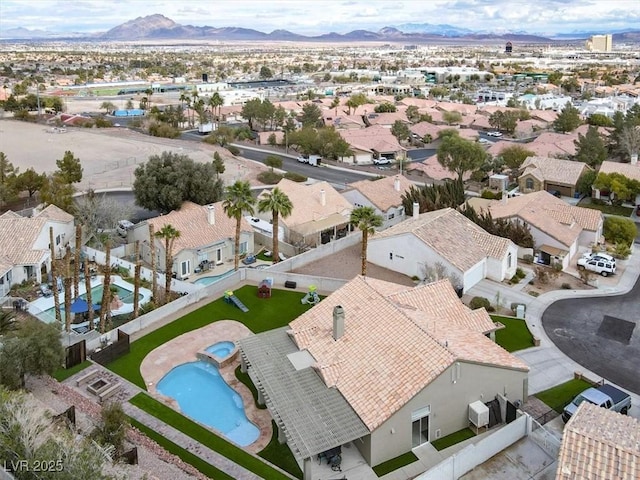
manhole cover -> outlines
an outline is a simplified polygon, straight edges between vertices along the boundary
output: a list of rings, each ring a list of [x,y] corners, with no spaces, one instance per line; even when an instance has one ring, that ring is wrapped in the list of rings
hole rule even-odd
[[[635,323],[618,318],[605,315],[596,334],[601,337],[628,345],[629,343],[635,327]]]

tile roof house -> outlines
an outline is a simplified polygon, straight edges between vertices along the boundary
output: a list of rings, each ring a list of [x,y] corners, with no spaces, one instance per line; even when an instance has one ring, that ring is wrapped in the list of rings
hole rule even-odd
[[[630,163],[624,163],[609,161],[604,161],[600,166],[598,173],[606,173],[604,174],[618,173],[632,180],[640,181],[640,165],[637,161],[637,157],[633,157]],[[601,194],[600,190],[594,189],[592,194],[596,198],[600,198]],[[637,195],[635,203],[640,205],[640,195]]]
[[[141,256],[145,262],[151,263],[151,250],[149,246],[149,225],[153,225],[155,233],[159,231],[166,225],[170,225],[180,232],[180,236],[175,240],[173,250],[174,263],[172,267],[178,279],[184,279],[201,270],[220,265],[234,262],[234,257],[236,220],[230,218],[224,213],[223,202],[203,206],[190,202],[184,202],[180,209],[136,224],[129,234],[129,241],[141,241]],[[254,231],[244,217],[241,221],[240,254],[254,252]],[[154,238],[156,257],[157,270],[165,270],[165,240],[160,238]]]
[[[283,178],[277,185],[289,198],[293,206],[291,215],[285,218],[280,218],[279,225],[283,227],[285,241],[289,243],[300,243],[313,247],[346,236],[350,231],[349,222],[353,206],[334,188],[328,183],[324,181],[308,185]],[[255,216],[266,221],[271,221],[271,212],[261,213],[257,212]]]
[[[520,169],[521,173],[518,179],[519,191],[522,193],[529,193],[542,190],[559,192],[560,194],[565,196],[574,197],[577,191],[576,186],[581,176],[586,172],[592,169],[586,163],[547,157],[528,157],[523,163]]]
[[[553,156],[567,158],[576,155],[576,147],[574,141],[578,139],[578,134],[574,132],[566,134],[551,132],[543,132],[532,141],[526,145],[527,149],[534,152],[538,156],[545,157],[549,157]]]
[[[369,464],[374,466],[405,453],[416,447],[468,426],[469,404],[479,399],[490,402],[498,395],[504,395],[512,401],[527,399],[528,366],[485,336],[497,328],[484,309],[472,311],[461,303],[448,279],[416,287],[402,286],[384,281],[358,276],[340,288],[289,324],[289,328],[274,330],[240,340],[242,368],[248,372],[296,458],[304,461],[305,479],[311,478],[311,459],[323,451],[352,442]]]
[[[342,194],[354,207],[369,206],[374,208],[377,214],[382,216],[384,220],[381,231],[404,220],[405,218],[405,211],[402,202],[402,197],[414,184],[401,174],[395,176],[388,176],[375,180],[364,180],[352,183]]]
[[[67,245],[74,247],[75,243],[75,234],[74,217],[54,205],[50,205],[40,211],[35,213],[30,217],[24,217],[12,211],[8,211],[0,215],[0,298],[7,294],[12,285],[28,280],[34,280],[38,283],[47,282],[46,274],[51,271],[50,228],[53,229],[56,257],[61,258]]]
[[[520,221],[528,225],[534,240],[535,247],[544,263],[549,264],[560,261],[565,269],[570,259],[578,252],[579,247],[589,247],[602,241],[603,217],[601,211],[570,205],[545,191],[539,191],[533,193],[509,198],[499,201],[482,201],[485,199],[470,199],[469,204],[477,209],[488,209],[494,219],[503,218]]]
[[[367,256],[369,262],[412,277],[425,278],[425,271],[436,267],[438,263],[443,265],[450,276],[456,279],[455,286],[465,292],[485,278],[501,281],[514,275],[517,267],[517,246],[510,240],[490,234],[454,209],[447,208],[414,216],[369,238]]]
[[[594,480],[637,480],[640,476],[640,423],[637,419],[593,405],[588,402],[583,402],[564,428],[559,454],[555,480],[589,479]]]
[[[392,134],[390,129],[379,125],[374,125],[370,127],[361,129],[355,129],[337,130],[342,137],[350,146],[354,153],[353,157],[342,157],[340,160],[346,163],[361,164],[371,164],[374,158],[380,158],[383,156],[390,158],[396,158],[403,154],[405,148],[400,145],[396,137]]]

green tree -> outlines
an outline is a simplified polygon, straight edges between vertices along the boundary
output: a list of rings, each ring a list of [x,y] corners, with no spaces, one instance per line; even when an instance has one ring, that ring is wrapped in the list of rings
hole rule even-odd
[[[48,205],[52,204],[69,213],[73,213],[75,210],[73,195],[75,192],[73,185],[68,183],[58,174],[47,175],[40,189],[40,198],[42,202]]]
[[[457,173],[459,179],[462,180],[464,173],[477,170],[483,165],[487,155],[482,145],[475,142],[464,139],[458,136],[451,136],[443,139],[437,151],[437,158],[439,163],[445,168],[453,172]]]
[[[585,163],[594,168],[597,168],[607,157],[607,149],[603,140],[598,131],[598,127],[593,126],[589,126],[585,135],[579,134],[578,139],[573,141],[576,147],[575,160]]]
[[[503,161],[505,166],[512,170],[512,175],[514,178],[523,163],[528,157],[536,155],[535,153],[518,144],[513,145],[505,148],[499,154]]]
[[[224,104],[224,100],[222,96],[218,92],[214,92],[209,99],[208,102],[212,110],[212,116],[215,120],[219,125],[221,108]],[[218,113],[216,115],[216,109]]]
[[[409,128],[407,124],[400,120],[395,120],[391,128],[391,133],[397,138],[399,142],[406,140],[410,137],[411,133]]]
[[[374,207],[364,206],[362,207],[357,207],[352,210],[350,217],[350,224],[358,228],[362,232],[361,253],[361,274],[366,277],[367,271],[367,255],[368,239],[370,235],[374,235],[375,229],[381,227],[383,223],[383,217],[375,213]]]
[[[597,176],[597,171],[590,169],[584,172],[580,177],[576,185],[577,191],[585,195],[591,195],[592,190],[592,186]]]
[[[611,173],[598,173],[597,177],[593,184],[593,187],[601,191],[609,192],[612,204],[616,205],[620,205],[627,200],[632,201],[640,192],[640,181],[629,178],[619,173],[615,172]]]
[[[241,112],[242,117],[246,119],[249,124],[249,128],[252,130],[254,129],[253,125],[253,121],[260,115],[260,109],[262,105],[262,101],[258,98],[254,98],[247,101],[242,107]]]
[[[0,337],[14,331],[18,328],[18,325],[14,311],[0,309]]]
[[[413,209],[413,204],[418,203],[420,213],[448,208],[459,209],[457,208],[465,202],[465,195],[464,186],[461,180],[446,180],[442,185],[425,185],[421,187],[413,186],[406,192],[402,196],[402,203],[406,212],[411,212]]]
[[[261,79],[269,79],[273,77],[273,73],[271,69],[270,68],[266,66],[262,66],[260,69],[259,75]]]
[[[254,215],[254,210],[255,200],[252,194],[249,181],[237,181],[232,185],[225,188],[225,199],[223,203],[223,208],[225,213],[228,217],[236,220],[235,240],[234,251],[235,256],[234,261],[234,268],[237,272],[239,266],[241,223],[243,214]]]
[[[111,102],[109,101],[105,101],[101,103],[100,109],[105,109],[105,114],[107,114],[116,110],[116,106]]]
[[[582,124],[579,114],[579,112],[576,108],[572,106],[569,101],[565,106],[554,121],[552,125],[555,131],[565,133],[570,132],[574,130]]]
[[[0,152],[0,206],[14,198],[16,194],[17,185],[16,178],[17,180],[18,169],[14,167],[12,163],[8,161],[6,154],[4,152]]]
[[[604,221],[603,230],[603,235],[608,242],[615,244],[621,243],[628,246],[632,245],[638,233],[637,225],[630,219],[613,216],[607,216]]]
[[[305,127],[316,127],[321,125],[322,113],[319,107],[314,103],[308,103],[303,104],[302,110],[302,114],[300,120],[304,128]]]
[[[588,124],[590,125],[606,127],[613,127],[613,120],[607,116],[602,114],[592,114],[588,119]]]
[[[20,324],[20,328],[11,331],[3,336],[0,348],[0,383],[11,389],[24,388],[26,375],[35,375],[50,374],[62,365],[64,357],[64,350],[61,343],[59,326],[44,323],[36,319],[25,319]]]
[[[412,106],[407,107],[405,114],[406,114],[408,120],[412,123],[418,123],[419,120],[420,122],[420,115],[418,107],[414,105],[410,105]]]
[[[449,125],[456,124],[462,121],[462,116],[460,112],[454,111],[445,111],[442,116],[444,121]]]
[[[442,99],[443,98],[449,94],[449,88],[445,86],[434,86],[429,89],[429,97],[438,99]]]
[[[91,434],[92,438],[102,445],[110,445],[114,447],[116,458],[120,456],[124,451],[124,447],[126,438],[127,431],[130,425],[128,417],[123,410],[121,404],[116,402],[111,402],[102,406],[101,411],[101,420]]]
[[[513,111],[497,111],[490,115],[489,120],[489,124],[496,128],[496,129],[505,131],[509,133],[513,133],[517,125],[519,118],[519,112]]]
[[[77,159],[71,151],[66,151],[62,159],[56,160],[56,164],[58,168],[57,172],[63,181],[69,184],[78,183],[82,180],[83,170],[79,159]]]
[[[213,155],[213,166],[215,170],[216,176],[219,180],[220,175],[225,172],[226,167],[219,153],[216,151]]]
[[[397,109],[395,105],[391,103],[387,102],[382,103],[375,106],[374,111],[376,113],[392,113],[397,111]]]
[[[365,105],[369,101],[364,93],[358,93],[350,96],[345,105],[348,107],[348,114],[351,115],[351,109],[357,109],[358,106]]]
[[[163,213],[168,213],[173,210],[179,209],[184,201],[190,201],[202,205],[217,202],[222,196],[222,181],[218,177],[213,163],[196,163],[186,155],[166,151],[159,155],[152,155],[147,162],[142,164],[136,168],[133,189],[137,205],[150,210],[157,210]]]
[[[173,227],[171,224],[166,224],[159,231],[155,232],[155,237],[158,238],[163,239],[165,243],[165,281],[164,304],[169,303],[170,299],[171,286],[173,271],[173,251],[176,240],[181,236],[181,232]]]
[[[272,238],[273,242],[272,247],[272,256],[274,264],[279,262],[279,241],[278,237],[279,227],[279,217],[286,218],[291,215],[293,208],[291,201],[285,193],[276,186],[271,192],[266,192],[263,197],[258,201],[258,212],[271,212],[272,216]]]
[[[265,158],[265,163],[273,172],[274,168],[281,168],[283,164],[283,162],[282,158],[276,155],[270,155]]]

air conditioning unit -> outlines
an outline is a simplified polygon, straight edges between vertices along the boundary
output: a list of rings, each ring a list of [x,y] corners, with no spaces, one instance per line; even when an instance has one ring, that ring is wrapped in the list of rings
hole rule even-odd
[[[482,427],[487,427],[489,423],[489,408],[481,401],[477,401],[469,404],[469,421],[477,430]]]

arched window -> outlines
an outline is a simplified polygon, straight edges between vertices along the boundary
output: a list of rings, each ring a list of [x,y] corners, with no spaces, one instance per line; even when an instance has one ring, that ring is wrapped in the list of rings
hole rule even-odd
[[[509,252],[507,258],[507,268],[511,268],[512,264],[512,254],[513,253]]]
[[[534,183],[533,179],[529,178],[527,178],[526,181],[526,189],[530,190],[534,188]]]

